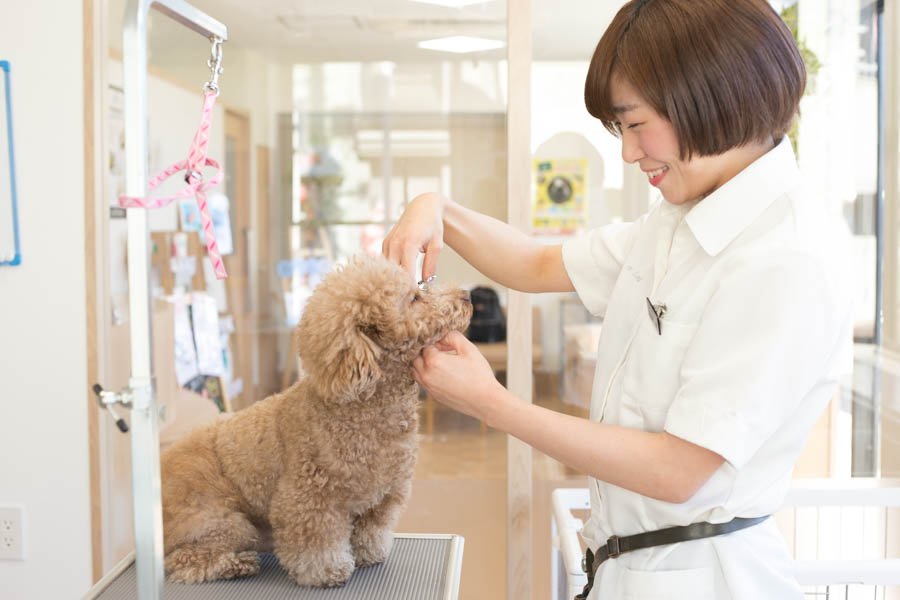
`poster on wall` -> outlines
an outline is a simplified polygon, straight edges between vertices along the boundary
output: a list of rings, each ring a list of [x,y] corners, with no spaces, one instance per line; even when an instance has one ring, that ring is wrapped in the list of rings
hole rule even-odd
[[[181,298],[173,299],[174,311],[175,361],[175,374],[179,385],[184,386],[195,377],[200,374],[198,365],[197,354],[194,339],[190,313],[190,306]]]
[[[221,255],[228,255],[233,254],[234,250],[232,231],[230,221],[230,203],[228,197],[219,192],[214,192],[208,196],[208,204],[210,212],[210,216],[215,232],[218,248]]]
[[[19,236],[15,173],[10,81],[10,67],[8,61],[0,60],[0,68],[3,72],[0,76],[0,132],[0,266],[16,266],[21,264],[21,252]]]
[[[201,374],[219,376],[225,375],[225,367],[220,334],[218,309],[214,298],[206,294],[194,292],[191,296],[190,310],[197,361],[198,370]]]
[[[583,158],[562,158],[558,159],[533,159],[534,195],[532,206],[533,233],[545,235],[562,235],[574,233],[585,228],[588,221],[587,201],[585,196],[586,184],[587,160]]]
[[[181,231],[188,232],[198,232],[202,231],[202,223],[200,214],[196,199],[192,196],[178,201]]]
[[[107,164],[109,183],[107,190],[108,198],[107,202],[111,207],[119,208],[118,197],[125,192],[125,138],[124,115],[124,93],[121,87],[110,85],[107,90],[107,143],[108,157]]]

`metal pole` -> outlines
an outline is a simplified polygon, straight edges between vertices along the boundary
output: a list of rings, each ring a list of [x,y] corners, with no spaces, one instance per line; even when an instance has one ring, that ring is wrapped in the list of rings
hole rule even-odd
[[[132,474],[134,501],[134,520],[137,590],[139,600],[160,600],[163,595],[163,542],[159,450],[158,410],[155,398],[152,358],[150,276],[150,246],[146,209],[135,208],[127,210],[128,232],[128,266],[131,344],[131,376],[129,384],[132,394],[131,431],[132,441]],[[147,26],[149,8],[153,8],[207,37],[214,36],[227,40],[227,29],[223,25],[181,0],[129,0],[123,24],[123,44],[126,195],[141,196],[146,192],[147,172]]]
[[[885,199],[884,195],[885,167],[885,87],[884,58],[884,34],[883,29],[884,17],[884,0],[876,0],[876,31],[877,97],[877,165],[875,207],[876,261],[876,301],[874,325],[874,342],[875,346],[881,346],[883,334],[883,274],[884,252],[884,209]]]

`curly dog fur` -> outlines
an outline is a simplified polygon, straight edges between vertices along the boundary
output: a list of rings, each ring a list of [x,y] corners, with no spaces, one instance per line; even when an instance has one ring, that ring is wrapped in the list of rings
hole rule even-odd
[[[246,576],[259,572],[258,551],[272,550],[291,577],[300,585],[335,586],[344,584],[355,569],[385,561],[393,539],[392,532],[408,500],[417,454],[417,389],[409,366],[425,345],[435,342],[451,330],[465,330],[472,312],[467,293],[450,284],[423,291],[397,266],[382,258],[359,257],[327,276],[310,297],[296,333],[306,376],[291,388],[194,431],[162,455],[162,480],[165,568],[170,581],[197,582]]]

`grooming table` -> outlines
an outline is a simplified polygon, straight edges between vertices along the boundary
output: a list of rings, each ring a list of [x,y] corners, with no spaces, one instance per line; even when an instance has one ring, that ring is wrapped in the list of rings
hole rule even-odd
[[[455,600],[458,596],[464,539],[457,535],[437,535],[397,534],[390,555],[384,563],[356,570],[346,584],[339,588],[315,588],[298,586],[280,566],[275,555],[260,553],[260,571],[257,575],[241,579],[219,581],[197,584],[179,584],[166,582],[164,586],[164,600],[228,600],[251,599],[282,600],[380,600]],[[134,560],[132,554],[91,589],[83,600],[131,600],[135,598],[137,587]]]

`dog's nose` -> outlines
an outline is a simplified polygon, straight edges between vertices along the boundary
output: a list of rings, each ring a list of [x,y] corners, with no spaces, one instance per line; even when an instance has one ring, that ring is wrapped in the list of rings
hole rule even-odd
[[[471,302],[471,297],[469,291],[465,290],[461,290],[461,296],[464,302]]]

